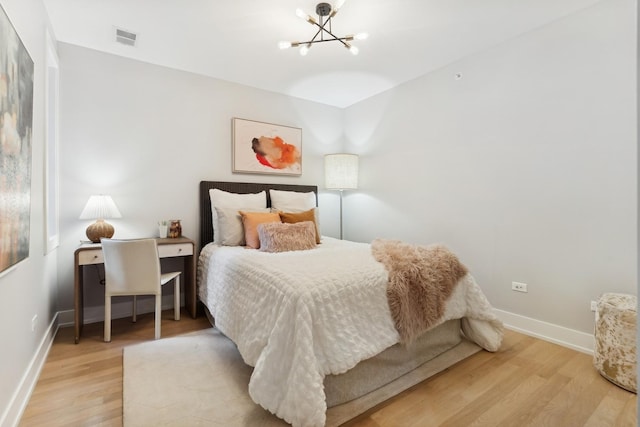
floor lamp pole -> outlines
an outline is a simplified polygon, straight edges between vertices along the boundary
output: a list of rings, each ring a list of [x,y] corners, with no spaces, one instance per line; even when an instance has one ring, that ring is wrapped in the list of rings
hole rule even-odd
[[[340,194],[340,238],[342,241],[343,237],[343,219],[342,215],[343,199],[343,190],[339,190]]]

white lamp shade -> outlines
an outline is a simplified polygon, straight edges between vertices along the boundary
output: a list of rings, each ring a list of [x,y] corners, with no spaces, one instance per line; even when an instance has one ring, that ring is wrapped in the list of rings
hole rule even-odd
[[[337,190],[358,189],[358,156],[354,154],[339,153],[325,155],[324,161],[325,169],[325,185],[326,189]]]
[[[111,196],[107,195],[91,195],[80,216],[79,219],[98,219],[117,218],[121,218],[121,215]]]

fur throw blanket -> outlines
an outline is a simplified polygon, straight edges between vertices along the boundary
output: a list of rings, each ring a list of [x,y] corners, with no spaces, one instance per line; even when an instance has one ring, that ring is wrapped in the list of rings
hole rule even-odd
[[[403,343],[410,343],[421,334],[436,325],[443,316],[446,302],[452,293],[455,286],[467,273],[466,267],[460,263],[456,255],[443,246],[439,245],[422,246],[407,244],[399,241],[378,239],[372,242],[371,250],[375,259],[384,265],[389,274],[387,294],[391,315]]]

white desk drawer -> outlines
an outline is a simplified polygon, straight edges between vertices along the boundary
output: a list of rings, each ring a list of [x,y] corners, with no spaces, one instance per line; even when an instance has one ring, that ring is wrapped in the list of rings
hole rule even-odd
[[[188,256],[193,255],[193,245],[189,243],[182,243],[178,244],[174,244],[158,245],[159,258],[175,257]],[[97,247],[98,248],[83,250],[78,252],[78,265],[83,265],[100,264],[104,263],[104,256],[101,248]]]
[[[103,254],[101,248],[95,248],[97,249],[85,250],[78,252],[78,264],[81,265],[99,264],[104,263],[104,259]]]
[[[159,258],[173,257],[177,257],[184,256],[193,255],[193,245],[188,243],[181,244],[176,244],[158,245]]]

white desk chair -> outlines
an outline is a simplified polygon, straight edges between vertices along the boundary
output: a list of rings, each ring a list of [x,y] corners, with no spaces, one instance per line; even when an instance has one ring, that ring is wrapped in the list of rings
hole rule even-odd
[[[174,279],[174,320],[180,320],[180,272],[174,272],[161,274],[157,243],[154,239],[116,240],[103,238],[101,242],[104,256],[105,276],[105,305],[104,342],[111,342],[111,297],[125,295],[134,297],[133,304],[133,321],[136,322],[136,295],[155,295],[155,339],[160,339],[161,319],[161,290],[163,285]]]

